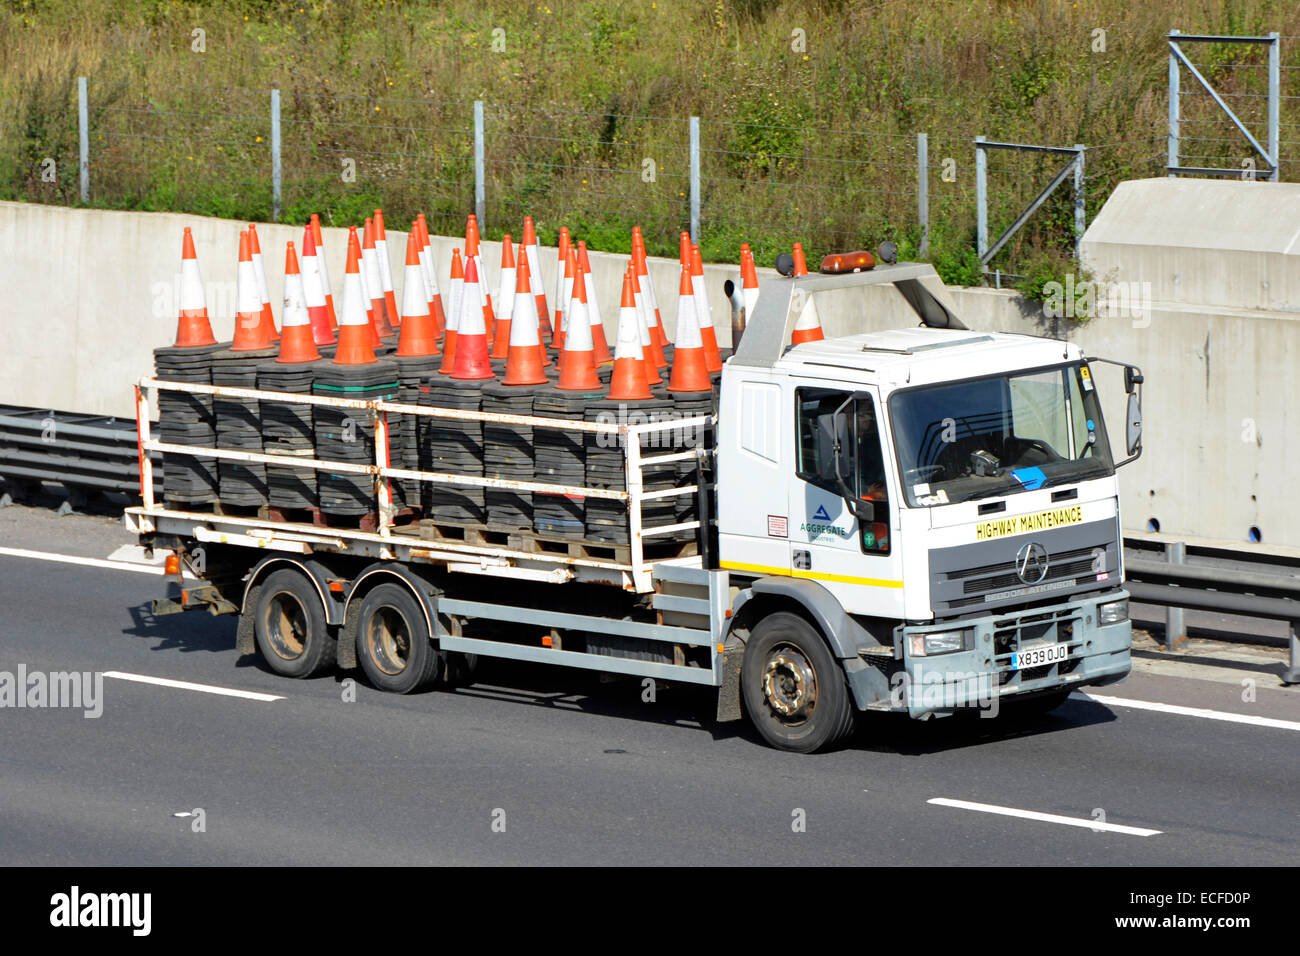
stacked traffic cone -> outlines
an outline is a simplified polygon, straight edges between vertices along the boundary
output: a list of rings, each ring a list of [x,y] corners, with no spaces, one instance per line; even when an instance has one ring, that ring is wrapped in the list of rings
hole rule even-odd
[[[374,226],[372,218],[366,218],[362,250],[362,277],[364,289],[369,300],[368,315],[375,333],[375,341],[371,344],[377,346],[393,336],[393,328],[387,317],[387,308],[383,293],[382,280],[377,250],[374,243]]]
[[[748,243],[741,243],[741,260],[742,290],[744,306],[747,319],[752,317],[759,293],[759,286],[753,254]]]
[[[667,368],[668,363],[662,348],[655,333],[657,328],[654,319],[654,314],[650,310],[644,293],[640,285],[640,279],[634,261],[632,265],[633,277],[633,291],[638,311],[647,330],[651,352],[651,364],[657,369]]]
[[[510,334],[517,284],[517,268],[512,247],[512,236],[505,233],[502,244],[501,277],[499,293],[497,299],[497,312],[494,345],[491,357],[496,360],[507,358],[511,346]]]
[[[321,275],[318,255],[312,230],[309,224],[304,230],[302,264],[302,279],[304,295],[314,341],[317,346],[334,344],[336,338],[330,323],[327,304]]]
[[[639,227],[634,227],[633,238],[633,259],[635,267],[637,284],[645,301],[647,321],[652,338],[655,344],[657,358],[663,358],[663,350],[671,344],[668,339],[664,330],[662,317],[652,279],[649,272],[644,239]],[[658,367],[664,367],[667,362],[662,362]]]
[[[574,275],[568,271],[568,256],[571,249],[570,233],[567,227],[561,227],[557,248],[556,291],[556,303],[554,313],[554,329],[551,347],[562,350],[563,336],[565,330],[564,315],[571,301]]]
[[[450,274],[448,308],[443,349],[443,361],[439,369],[440,373],[451,374],[455,366],[455,357],[458,329],[461,323],[463,308],[465,278],[459,250],[454,248]]]
[[[584,278],[584,285],[587,290],[590,320],[592,331],[595,356],[595,361],[598,366],[612,363],[614,359],[610,352],[603,323],[603,317],[599,306],[596,286],[590,264],[585,240],[580,240],[577,245],[577,268]]]
[[[178,323],[174,347],[186,348],[216,345],[206,308],[204,290],[191,229],[186,226],[183,236],[183,243]]]
[[[674,392],[696,392],[711,391],[711,385],[700,326],[695,310],[689,266],[683,266],[681,272],[675,348],[670,379],[668,389]]]
[[[349,227],[347,262],[343,290],[342,313],[339,317],[338,344],[333,365],[363,365],[377,362],[372,344],[374,329],[366,315],[361,272],[361,245],[355,227]]]
[[[433,262],[433,255],[425,216],[422,212],[417,218],[420,244],[419,256],[429,296],[429,308],[438,336],[442,336],[446,326],[446,316]]]
[[[382,209],[376,208],[374,214],[374,242],[380,270],[380,276],[388,320],[395,329],[400,327],[401,319],[397,307],[390,260],[389,255]]]
[[[317,348],[306,298],[303,278],[300,273],[298,259],[292,241],[286,244],[284,299],[282,315],[282,334],[277,362],[283,364],[310,362],[320,359],[320,354]]]
[[[716,337],[716,332],[712,317],[712,311],[707,298],[702,260],[698,244],[692,244],[691,253],[692,295],[695,312],[699,323],[706,356],[706,364],[710,374],[722,371],[722,363]]]
[[[574,275],[574,295],[569,305],[564,336],[564,344],[560,360],[560,374],[557,387],[563,390],[590,390],[600,388],[600,383],[596,368],[586,290],[581,272]],[[570,261],[575,258],[571,247],[569,253]]]
[[[312,214],[310,218],[310,225],[317,254],[320,278],[324,293],[331,330],[337,330],[338,322],[328,269],[322,231],[318,214]]]
[[[651,386],[661,384],[662,380],[655,362],[654,346],[643,311],[636,306],[636,288],[637,280],[633,263],[629,261],[625,274],[625,282],[630,285],[633,297],[634,311],[637,321],[643,363],[643,368],[647,384]]]
[[[454,362],[451,378],[461,380],[474,380],[495,378],[490,364],[485,322],[476,259],[471,256],[466,262],[462,313],[456,333]]]
[[[823,340],[825,337],[813,297],[809,295],[792,332],[791,342],[796,345],[807,342]],[[795,242],[793,247],[794,269],[794,277],[809,275],[803,249],[801,243]]]
[[[478,228],[476,215],[470,214],[467,219],[466,240],[465,248],[467,261],[473,259],[479,278],[479,298],[484,317],[484,321],[489,349],[492,346],[495,326],[494,308],[488,287],[487,275],[481,255],[481,238]]]
[[[543,276],[540,265],[539,249],[532,216],[525,216],[522,245],[526,251],[530,274],[530,284],[535,297],[541,335],[545,337],[551,334],[552,328],[544,287]]]
[[[608,397],[612,400],[628,401],[649,399],[653,397],[650,391],[644,354],[641,338],[641,324],[637,313],[630,270],[624,274],[611,385]]]
[[[263,323],[262,303],[251,255],[251,245],[248,232],[240,230],[239,255],[237,278],[237,309],[234,338],[229,350],[237,352],[264,350],[275,342]]]
[[[429,307],[427,292],[419,258],[420,241],[417,229],[412,229],[408,234],[407,248],[404,271],[403,305],[398,347],[395,356],[404,357],[432,356],[438,354],[437,333]]]
[[[278,341],[279,337],[274,322],[263,256],[260,247],[255,224],[249,222],[248,229],[250,240],[250,253],[252,258],[258,289],[262,304],[261,318],[263,326],[263,334],[269,334],[272,341]]]
[[[508,322],[509,334],[507,361],[503,384],[508,386],[543,385],[549,380],[543,369],[547,359],[541,338],[535,298],[530,287],[530,275],[527,255],[521,251],[516,270],[516,284],[511,318]],[[498,344],[505,333],[503,329],[499,333]]]

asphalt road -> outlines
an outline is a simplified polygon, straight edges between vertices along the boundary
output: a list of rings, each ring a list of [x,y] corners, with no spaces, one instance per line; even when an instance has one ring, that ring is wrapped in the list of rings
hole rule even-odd
[[[234,619],[197,613],[153,618],[147,608],[166,586],[160,577],[123,568],[48,561],[3,551],[12,548],[102,559],[130,538],[107,518],[55,517],[47,511],[17,507],[0,512],[0,670],[121,672],[278,696],[262,701],[106,677],[102,716],[88,719],[75,709],[0,708],[0,864],[109,864],[1123,864],[1251,866],[1300,863],[1300,691],[1282,689],[1269,658],[1189,664],[1148,652],[1128,682],[1095,691],[1106,698],[1199,708],[1285,722],[1275,727],[1077,699],[1040,721],[958,717],[918,724],[887,715],[864,718],[851,747],[828,755],[791,756],[762,747],[746,725],[714,725],[706,692],[690,687],[661,688],[657,703],[642,703],[639,683],[563,669],[487,662],[473,687],[398,698],[357,683],[351,703],[341,674],[306,682],[283,680],[234,650]],[[969,802],[1154,832],[1144,835],[971,809]]]

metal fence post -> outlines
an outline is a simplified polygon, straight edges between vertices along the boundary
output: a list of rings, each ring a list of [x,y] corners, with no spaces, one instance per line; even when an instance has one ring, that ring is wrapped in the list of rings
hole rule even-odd
[[[1074,169],[1074,242],[1076,262],[1080,260],[1081,243],[1086,227],[1085,180],[1084,172],[1085,168],[1085,145],[1076,143],[1074,148],[1078,151]]]
[[[699,243],[700,219],[700,160],[699,117],[692,116],[689,123],[690,177],[690,235],[693,243]]]
[[[89,161],[88,157],[89,147],[88,111],[87,77],[78,77],[79,160],[80,198],[82,203],[89,203]]]
[[[1166,615],[1165,646],[1166,650],[1174,650],[1177,642],[1186,637],[1185,614],[1183,607],[1167,607]],[[1166,559],[1169,564],[1181,565],[1185,563],[1186,553],[1186,545],[1184,541],[1166,543]]]
[[[985,136],[975,136],[976,190],[977,216],[977,253],[982,260],[988,248],[987,193],[987,158],[986,153],[982,146]]]
[[[1282,677],[1283,681],[1288,684],[1300,684],[1300,637],[1297,632],[1300,628],[1300,621],[1293,620],[1288,622],[1289,648],[1289,664]]]
[[[928,133],[917,133],[917,187],[918,191],[917,208],[919,232],[918,258],[923,259],[928,256],[930,236],[928,193]]]
[[[280,114],[280,91],[276,89],[271,89],[271,143],[273,210],[273,221],[279,222],[281,217],[282,203],[281,129]]]
[[[484,106],[482,101],[476,100],[474,104],[474,160],[475,182],[475,212],[480,231],[486,234],[485,161]]]
[[[1167,165],[1171,171],[1168,173],[1169,179],[1177,176],[1172,170],[1179,166],[1179,114],[1180,110],[1179,95],[1180,68],[1173,47],[1173,41],[1170,42],[1168,73],[1168,92],[1169,98],[1167,160]],[[1180,31],[1172,30],[1169,35],[1175,35]]]
[[[1279,140],[1280,112],[1280,34],[1276,31],[1269,33],[1271,41],[1269,48],[1268,146],[1270,163],[1273,168],[1269,180],[1277,183],[1280,179],[1279,161],[1280,157]]]

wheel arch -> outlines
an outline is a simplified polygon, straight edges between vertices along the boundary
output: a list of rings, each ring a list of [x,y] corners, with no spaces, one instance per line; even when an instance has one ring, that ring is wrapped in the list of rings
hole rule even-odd
[[[405,566],[388,562],[377,562],[366,567],[353,581],[342,607],[340,619],[343,627],[338,646],[338,661],[340,668],[351,669],[357,667],[356,648],[357,617],[354,611],[369,592],[382,583],[397,583],[409,591],[422,609],[429,634],[436,640],[437,597],[442,591],[433,582]]]
[[[261,559],[249,572],[241,600],[240,624],[237,636],[237,651],[242,654],[250,654],[256,651],[252,609],[257,600],[261,585],[270,574],[283,567],[292,567],[304,575],[313,585],[320,599],[327,626],[339,623],[337,612],[337,602],[331,599],[329,589],[330,575],[327,569],[318,562],[311,559],[303,559],[284,554],[272,554]]]
[[[727,638],[739,630],[752,630],[755,624],[766,615],[782,610],[793,611],[808,619],[827,642],[835,656],[841,659],[855,659],[861,645],[877,643],[866,630],[849,616],[832,593],[820,584],[811,580],[772,576],[756,579],[735,601]]]

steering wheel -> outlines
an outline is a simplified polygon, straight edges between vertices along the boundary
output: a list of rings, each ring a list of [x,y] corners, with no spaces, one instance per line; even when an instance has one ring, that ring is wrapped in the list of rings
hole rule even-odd
[[[1016,438],[1016,441],[1021,443],[1030,447],[1036,448],[1044,453],[1051,459],[1055,461],[1063,460],[1063,456],[1057,453],[1054,448],[1044,441],[1036,438]]]
[[[941,475],[946,473],[946,468],[943,464],[918,465],[907,470],[909,483],[913,484],[938,480]]]

